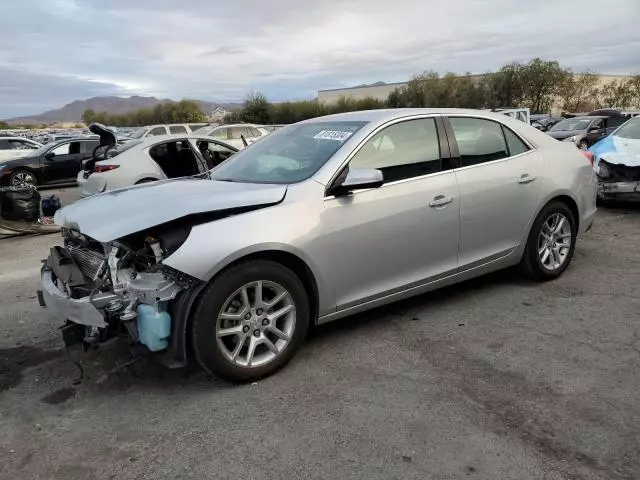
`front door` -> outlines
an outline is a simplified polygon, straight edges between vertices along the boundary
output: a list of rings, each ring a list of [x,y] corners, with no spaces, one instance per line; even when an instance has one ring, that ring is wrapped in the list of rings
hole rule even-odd
[[[450,117],[449,119],[460,155],[461,167],[455,169],[460,195],[460,269],[464,270],[506,255],[515,249],[527,236],[526,228],[537,209],[544,180],[544,165],[542,156],[532,149],[509,128],[493,120],[470,117]]]
[[[443,171],[438,134],[435,118],[419,118],[396,123],[385,128],[368,140],[349,162],[348,169],[377,168],[383,172],[386,181],[380,188],[358,191],[343,197],[326,196],[321,221],[323,233],[313,247],[326,264],[322,270],[330,273],[338,310],[343,309],[397,292],[455,272],[457,268],[459,232],[459,218],[458,191],[455,176],[451,170]]]
[[[81,141],[71,141],[62,143],[56,146],[43,156],[41,163],[43,179],[45,183],[71,180],[75,180],[82,166]]]

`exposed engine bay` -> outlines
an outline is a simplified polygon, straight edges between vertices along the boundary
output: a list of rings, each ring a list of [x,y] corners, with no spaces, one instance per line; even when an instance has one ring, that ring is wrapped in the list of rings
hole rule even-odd
[[[153,352],[167,348],[171,331],[172,317],[176,314],[173,303],[179,293],[197,285],[199,281],[162,264],[162,260],[178,248],[186,238],[190,229],[187,225],[156,232],[152,229],[127,236],[117,241],[102,243],[71,229],[63,229],[64,247],[56,246],[52,248],[43,268],[41,304],[51,309],[60,318],[67,321],[63,329],[63,338],[67,346],[80,343],[87,348],[117,337],[125,337],[135,343],[140,342]]]
[[[640,166],[632,166],[610,163],[601,158],[597,166],[598,184],[598,197],[604,200],[615,200],[640,201]]]

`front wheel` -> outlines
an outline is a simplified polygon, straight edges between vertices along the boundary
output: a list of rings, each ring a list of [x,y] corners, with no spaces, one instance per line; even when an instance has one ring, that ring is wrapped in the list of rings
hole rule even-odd
[[[26,170],[15,170],[11,175],[9,181],[10,185],[15,187],[32,186],[37,186],[38,182],[36,177],[33,173]]]
[[[202,294],[193,316],[192,337],[196,358],[205,371],[236,383],[254,381],[274,373],[288,363],[302,343],[309,325],[310,317],[307,293],[299,278],[287,268],[275,262],[263,260],[242,263],[227,270],[214,279]]]
[[[577,234],[576,223],[574,216],[570,209],[562,202],[552,202],[544,207],[535,220],[529,235],[521,263],[522,268],[527,276],[539,281],[546,281],[554,279],[560,276],[568,266],[573,256]]]
[[[578,148],[583,151],[585,151],[588,149],[588,145],[586,140],[583,140],[578,143]]]

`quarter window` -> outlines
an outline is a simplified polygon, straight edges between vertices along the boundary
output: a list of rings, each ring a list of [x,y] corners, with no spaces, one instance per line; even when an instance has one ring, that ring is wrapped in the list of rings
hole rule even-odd
[[[508,127],[503,126],[503,130],[506,140],[510,156],[513,156],[521,154],[529,150],[529,147],[512,131]]]
[[[423,119],[411,120],[392,125],[380,131],[370,139],[364,145],[350,161],[349,168],[372,168],[382,170],[385,183],[420,176],[441,171],[440,147],[434,118]]]
[[[502,129],[499,123],[489,120],[476,118],[462,117],[452,117],[450,120],[458,147],[463,167],[492,161],[507,158],[509,154]]]

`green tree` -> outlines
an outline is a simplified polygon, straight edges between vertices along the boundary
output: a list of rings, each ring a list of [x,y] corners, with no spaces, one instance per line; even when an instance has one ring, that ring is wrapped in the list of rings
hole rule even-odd
[[[266,124],[271,123],[271,105],[263,94],[258,92],[249,94],[244,101],[242,119],[246,122],[261,124]]]
[[[88,125],[92,123],[95,123],[95,119],[96,113],[93,109],[86,109],[83,114],[82,117],[83,122]]]
[[[570,112],[583,112],[592,110],[597,107],[597,101],[599,93],[598,87],[600,76],[591,72],[584,72],[586,73],[568,75],[563,83],[560,87],[560,94],[563,110]]]
[[[629,108],[634,102],[633,83],[626,79],[621,79],[619,80],[615,80],[604,85],[601,90],[601,96],[604,107],[619,108]]]
[[[557,61],[547,61],[540,58],[536,58],[521,67],[521,81],[524,87],[524,91],[523,106],[529,107],[532,113],[549,113],[554,101],[561,92],[562,87],[571,73],[567,70],[562,68]]]

